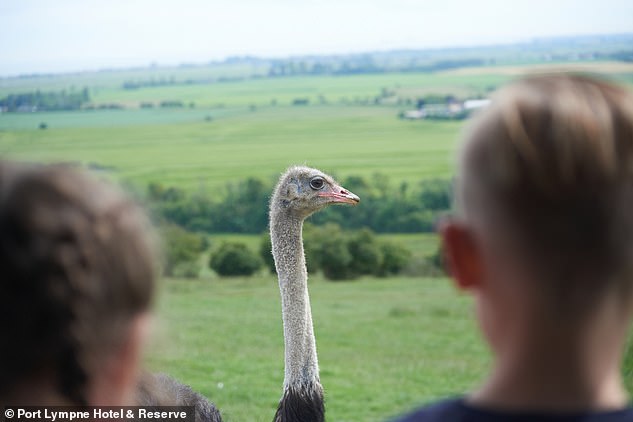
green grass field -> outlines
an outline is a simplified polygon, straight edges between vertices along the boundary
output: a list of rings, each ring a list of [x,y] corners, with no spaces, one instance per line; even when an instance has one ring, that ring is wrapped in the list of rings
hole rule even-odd
[[[373,99],[384,88],[403,98],[414,98],[428,94],[466,96],[486,94],[490,90],[524,73],[554,71],[562,69],[603,74],[620,81],[632,83],[633,66],[629,63],[621,62],[589,62],[535,63],[523,65],[478,67],[436,72],[385,73],[335,76],[296,76],[281,78],[254,78],[231,82],[186,85],[182,84],[151,87],[129,90],[121,89],[125,81],[213,79],[219,76],[246,77],[250,75],[266,75],[265,69],[244,65],[226,65],[219,67],[137,69],[106,72],[90,72],[64,75],[6,79],[0,77],[0,98],[10,93],[34,91],[38,89],[42,91],[81,89],[88,86],[94,103],[118,103],[128,106],[136,106],[141,102],[159,102],[165,100],[180,100],[186,103],[193,102],[199,107],[268,105],[274,100],[280,105],[290,105],[295,98],[308,98],[314,105],[324,100],[330,103],[368,99]]]
[[[167,118],[164,111],[102,111],[70,113],[43,113],[19,115],[0,115],[0,155],[29,160],[59,160],[98,164],[113,170],[117,177],[143,186],[152,181],[192,189],[207,189],[215,191],[231,181],[235,182],[250,176],[271,180],[292,164],[309,164],[339,176],[354,175],[370,176],[379,171],[396,181],[405,180],[416,182],[422,178],[448,177],[452,172],[451,157],[461,125],[456,122],[414,122],[398,120],[394,108],[371,107],[313,106],[309,107],[272,107],[252,112],[218,114],[212,122],[204,122],[203,115],[209,112],[198,110],[173,111]],[[25,127],[36,128],[40,121],[48,122],[48,130],[20,129]],[[143,124],[127,124],[133,118],[141,120]]]
[[[490,355],[480,336],[474,318],[471,298],[455,291],[448,279],[393,278],[389,279],[364,279],[353,282],[327,282],[316,276],[309,283],[322,380],[326,393],[326,412],[328,420],[340,422],[382,421],[429,401],[466,392],[474,387],[484,377],[489,366]],[[272,275],[247,279],[163,280],[159,297],[153,339],[148,348],[146,362],[151,370],[167,373],[190,385],[211,399],[222,411],[226,421],[270,421],[274,414],[283,383],[283,334],[277,281]],[[633,350],[630,344],[624,365],[625,385],[633,392]]]
[[[397,73],[343,76],[311,76],[251,79],[237,82],[166,86],[126,90],[120,86],[124,80],[141,76],[138,70],[18,79],[0,79],[0,95],[15,91],[89,87],[94,104],[119,103],[131,108],[118,111],[101,110],[49,113],[0,113],[0,155],[19,159],[52,161],[57,160],[91,163],[110,170],[117,178],[144,188],[146,183],[157,181],[190,189],[205,189],[216,191],[226,184],[250,176],[272,179],[291,164],[304,163],[321,168],[338,176],[354,175],[369,176],[380,171],[395,181],[417,181],[424,178],[449,177],[452,173],[452,157],[463,122],[402,121],[397,118],[398,111],[414,107],[410,105],[359,105],[364,101],[371,101],[385,88],[400,98],[414,99],[427,94],[466,96],[487,94],[489,90],[523,73],[550,71],[557,68],[555,64],[523,67],[484,67],[432,73]],[[578,70],[599,72],[626,83],[633,83],[633,66],[621,63],[577,63]],[[170,109],[137,109],[142,101],[159,102],[163,100],[176,100],[196,103],[194,108]],[[146,70],[145,77],[152,77],[152,72],[175,72],[180,79],[204,69],[178,69]],[[309,98],[310,106],[290,106],[294,98]],[[47,123],[48,129],[38,130],[39,123]]]
[[[486,371],[489,358],[486,349],[477,335],[469,298],[457,294],[446,279],[370,279],[345,283],[331,283],[317,278],[309,281],[322,380],[326,393],[327,418],[332,421],[380,421],[433,399],[467,391]],[[282,390],[283,376],[283,339],[279,293],[275,278],[271,276],[248,279],[226,279],[218,281],[165,280],[159,302],[155,341],[149,348],[147,362],[151,369],[168,373],[187,383],[213,400],[229,421],[271,421]]]
[[[443,73],[390,73],[379,74],[344,76],[301,76],[281,78],[252,79],[244,81],[203,85],[182,85],[155,87],[138,90],[104,89],[97,92],[93,101],[107,103],[113,102],[133,106],[141,101],[154,102],[173,99],[181,100],[187,103],[192,102],[201,107],[212,107],[217,105],[232,106],[269,106],[274,99],[278,105],[290,105],[295,98],[307,98],[312,104],[318,104],[323,100],[329,103],[350,102],[357,100],[373,99],[380,94],[382,89],[386,88],[404,97],[429,94],[444,95],[450,94],[461,96],[484,94],[489,90],[508,80],[511,76],[498,74],[466,75]]]

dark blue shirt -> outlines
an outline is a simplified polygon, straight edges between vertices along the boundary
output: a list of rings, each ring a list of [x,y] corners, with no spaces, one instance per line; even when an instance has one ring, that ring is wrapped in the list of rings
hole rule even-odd
[[[586,413],[517,413],[488,410],[466,403],[464,398],[456,398],[442,401],[417,410],[407,415],[394,420],[393,422],[500,422],[504,421],[521,422],[618,422],[633,421],[633,407],[617,411]]]

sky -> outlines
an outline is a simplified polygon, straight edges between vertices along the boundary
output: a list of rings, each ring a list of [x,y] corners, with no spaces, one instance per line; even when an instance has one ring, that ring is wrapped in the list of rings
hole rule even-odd
[[[176,65],[182,63],[202,63],[238,55],[251,55],[265,57],[284,57],[292,55],[347,53],[395,49],[410,49],[507,43],[529,40],[540,37],[597,34],[633,33],[633,0],[282,0],[0,0],[0,76],[36,73],[52,73],[150,65]]]

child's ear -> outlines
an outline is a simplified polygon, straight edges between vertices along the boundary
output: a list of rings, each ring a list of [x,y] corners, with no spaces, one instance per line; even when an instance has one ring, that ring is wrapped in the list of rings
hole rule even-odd
[[[458,288],[462,290],[474,290],[482,287],[484,280],[484,267],[481,253],[472,230],[465,224],[453,221],[444,221],[440,223],[439,230],[443,245],[443,251],[447,269],[454,280]]]

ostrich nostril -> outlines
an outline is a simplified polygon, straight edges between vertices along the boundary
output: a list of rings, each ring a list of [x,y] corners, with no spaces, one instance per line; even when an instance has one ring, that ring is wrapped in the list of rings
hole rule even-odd
[[[346,195],[350,193],[344,189],[342,189],[340,193]]]

